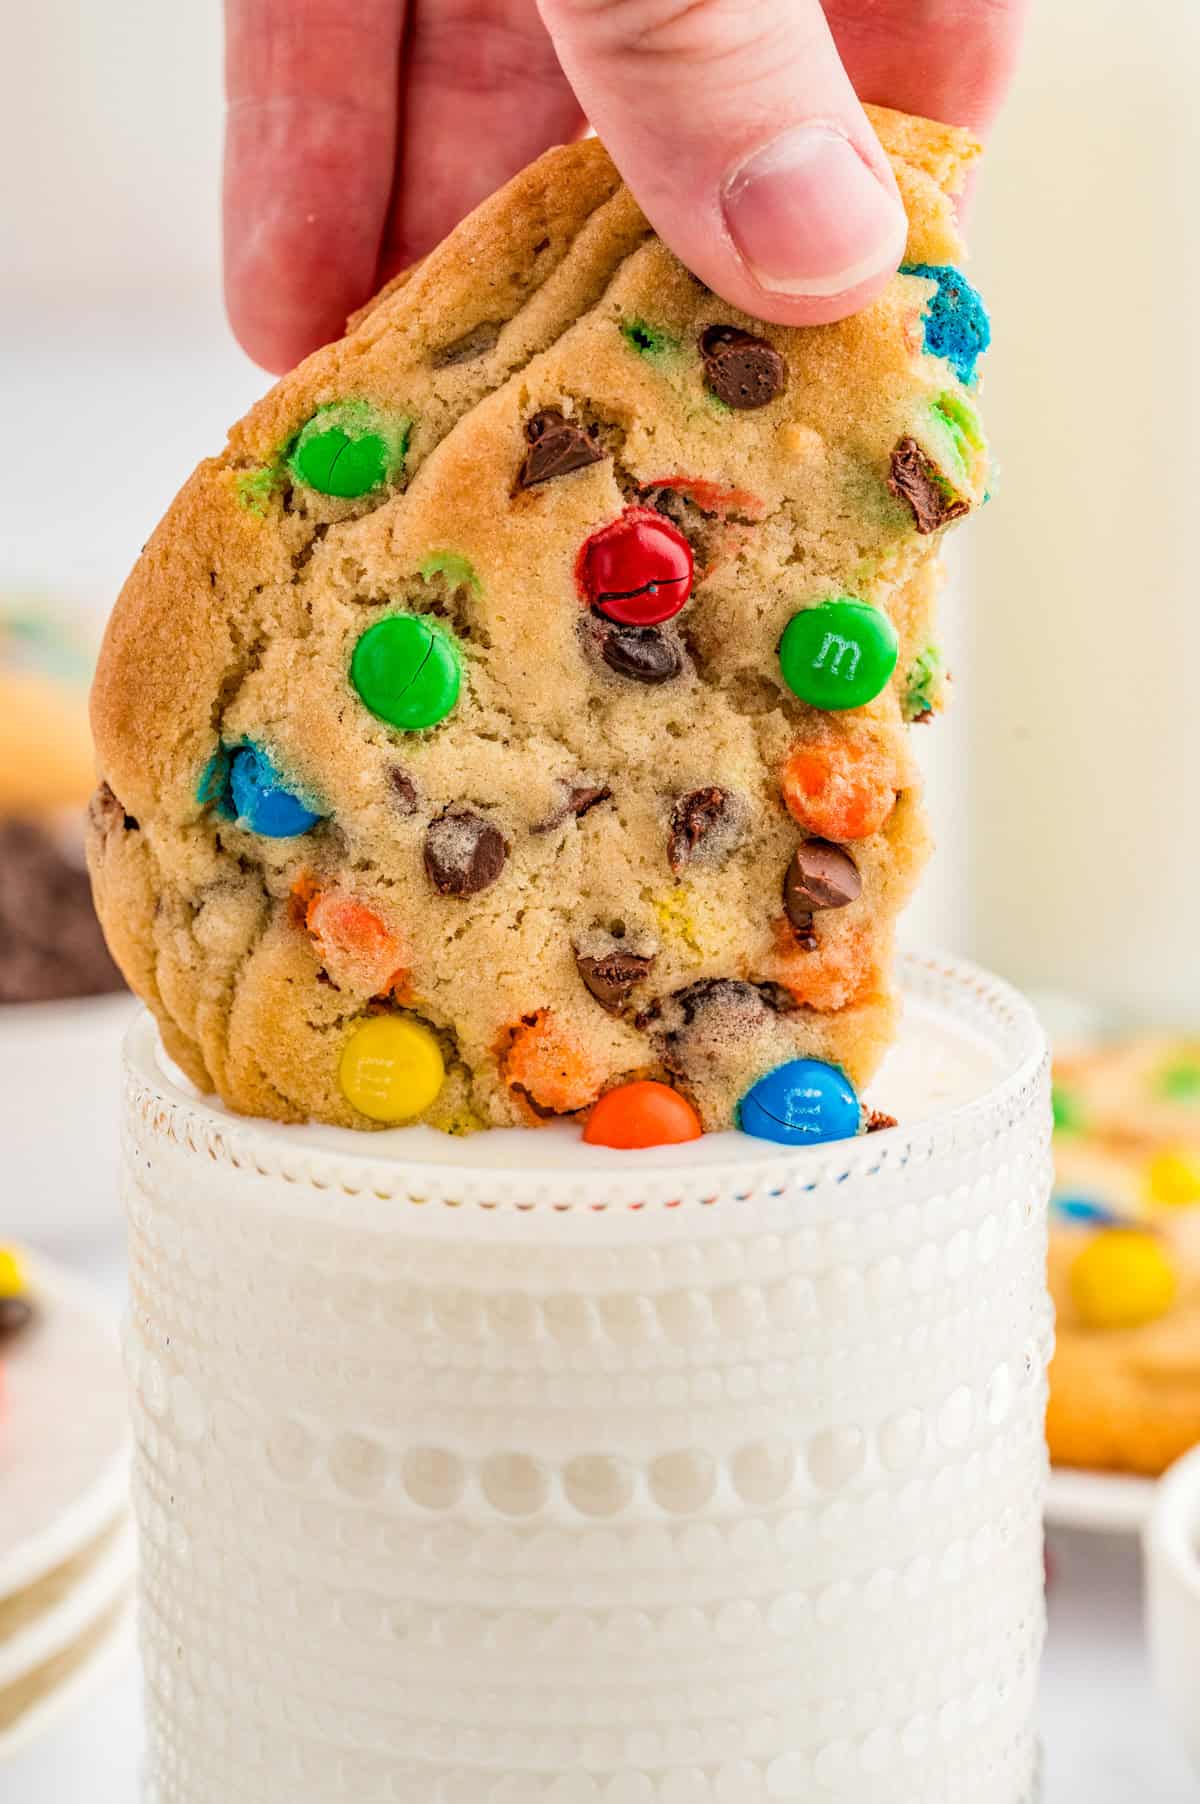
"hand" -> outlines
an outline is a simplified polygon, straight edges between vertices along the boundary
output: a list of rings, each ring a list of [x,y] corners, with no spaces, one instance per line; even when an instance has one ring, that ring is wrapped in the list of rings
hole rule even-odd
[[[888,280],[902,255],[906,226],[890,168],[856,96],[980,129],[992,121],[1016,57],[1025,0],[354,0],[226,0],[228,109],[224,203],[226,292],[233,329],[250,356],[277,372],[343,331],[346,316],[392,274],[431,248],[466,212],[546,147],[577,136],[591,119],[653,225],[695,274],[729,302],[757,317],[799,325],[843,318],[868,302]]]

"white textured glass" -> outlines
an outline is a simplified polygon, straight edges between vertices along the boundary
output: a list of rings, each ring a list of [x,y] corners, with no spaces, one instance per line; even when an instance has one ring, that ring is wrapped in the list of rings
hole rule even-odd
[[[977,1100],[883,1135],[793,1153],[747,1140],[742,1159],[496,1168],[483,1137],[443,1165],[380,1158],[369,1140],[241,1120],[192,1098],[164,1072],[148,1021],[129,1040],[123,1174],[133,1249],[127,1348],[137,1430],[136,1502],[142,1545],[142,1632],[149,1711],[148,1804],[1026,1804],[1035,1795],[1033,1697],[1043,1630],[1041,1524],[1045,1375],[1053,1329],[1043,1281],[1050,1111],[1044,1044],[1028,1008],[1007,988],[965,967],[907,960],[905,990],[989,1047],[998,1078]]]

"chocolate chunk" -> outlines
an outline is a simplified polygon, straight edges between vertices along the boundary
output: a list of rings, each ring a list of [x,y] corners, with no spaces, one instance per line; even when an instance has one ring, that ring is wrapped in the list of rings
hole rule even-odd
[[[856,900],[861,893],[862,881],[854,860],[842,847],[823,839],[809,838],[798,847],[786,872],[784,883],[784,905],[788,918],[799,932],[811,932],[813,911],[840,908]]]
[[[614,626],[602,639],[602,655],[605,663],[619,675],[647,685],[656,685],[672,680],[681,673],[683,660],[678,640],[654,627]]]
[[[932,460],[912,436],[899,441],[892,453],[888,488],[897,499],[906,502],[912,512],[919,535],[928,535],[970,511],[969,503],[955,496]]]
[[[392,800],[397,812],[403,815],[410,815],[416,812],[418,807],[418,792],[415,784],[401,766],[394,765],[389,768],[388,778],[392,793]]]
[[[606,786],[593,786],[579,785],[565,789],[562,802],[554,812],[531,827],[533,834],[544,834],[554,830],[572,816],[580,818],[595,806],[611,798],[613,792]]]
[[[654,962],[653,957],[639,955],[614,948],[611,952],[598,956],[586,956],[576,952],[576,965],[582,982],[596,1000],[609,1012],[616,1012],[627,999],[633,987],[648,974]]]
[[[677,876],[695,859],[709,865],[720,863],[737,844],[742,835],[746,811],[738,798],[714,785],[687,793],[677,801],[672,811],[668,844],[668,857],[672,873]]]
[[[865,1123],[865,1132],[872,1133],[893,1128],[899,1125],[896,1117],[881,1111],[873,1110],[868,1114]]]
[[[29,1326],[34,1317],[34,1309],[26,1298],[18,1296],[2,1296],[0,1300],[0,1345],[13,1340]]]
[[[787,365],[781,354],[764,339],[732,326],[715,325],[706,329],[698,340],[708,385],[717,398],[733,409],[746,410],[764,406],[784,391],[787,383]]]
[[[518,487],[527,488],[601,461],[606,454],[591,433],[569,421],[558,410],[544,410],[534,415],[526,424],[525,433],[530,446],[518,474]]]
[[[508,847],[498,828],[480,816],[464,808],[450,808],[432,822],[427,829],[424,852],[425,868],[433,886],[440,895],[462,898],[478,894],[498,879],[506,863]]]

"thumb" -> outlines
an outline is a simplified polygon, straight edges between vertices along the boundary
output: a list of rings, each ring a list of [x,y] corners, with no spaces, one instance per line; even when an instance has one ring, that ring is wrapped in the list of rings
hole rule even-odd
[[[894,272],[904,252],[907,224],[891,169],[849,81],[817,0],[539,0],[540,11],[577,96],[655,229],[694,274],[730,303],[752,315],[785,324],[813,324],[843,318],[869,302]]]

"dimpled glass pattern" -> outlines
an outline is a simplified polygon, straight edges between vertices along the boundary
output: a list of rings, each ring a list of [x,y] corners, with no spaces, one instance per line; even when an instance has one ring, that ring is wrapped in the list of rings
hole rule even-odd
[[[161,1073],[148,1024],[131,1035],[123,1133],[133,1281],[126,1342],[138,1442],[135,1488],[142,1547],[142,1630],[149,1717],[147,1804],[1030,1804],[1035,1792],[1032,1699],[1042,1638],[1042,1417],[1052,1329],[1043,1276],[1048,1165],[1048,1082],[1040,1033],[1020,999],[976,971],[909,960],[905,983],[996,1046],[1006,1074],[986,1096],[909,1130],[786,1155],[748,1142],[745,1165],[637,1175],[488,1172],[485,1140],[473,1169],[371,1162],[191,1101]]]

